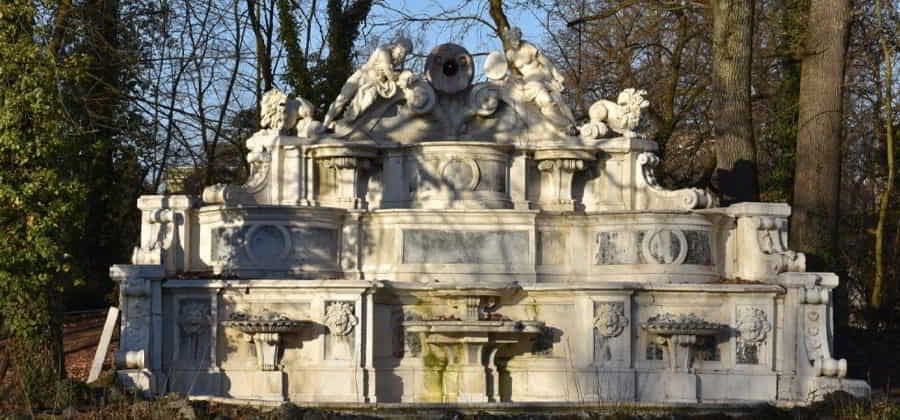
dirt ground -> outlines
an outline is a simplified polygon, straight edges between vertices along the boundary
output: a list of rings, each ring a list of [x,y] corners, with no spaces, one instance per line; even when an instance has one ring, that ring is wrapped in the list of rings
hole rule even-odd
[[[64,337],[65,363],[68,377],[82,381],[87,380],[93,359],[99,343],[107,312],[103,311],[89,312],[67,315],[64,325]],[[114,368],[114,354],[118,344],[118,330],[118,324],[105,360],[103,370],[105,371]]]

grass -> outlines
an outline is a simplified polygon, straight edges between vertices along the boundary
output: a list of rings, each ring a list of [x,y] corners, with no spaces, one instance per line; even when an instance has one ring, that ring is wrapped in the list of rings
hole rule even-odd
[[[658,408],[648,409],[632,406],[591,409],[570,408],[564,413],[535,410],[507,414],[415,408],[369,409],[357,409],[342,412],[300,407],[287,402],[279,407],[259,408],[202,401],[190,401],[183,396],[175,395],[149,400],[122,390],[109,373],[97,383],[89,385],[69,380],[71,404],[65,408],[45,409],[30,414],[25,406],[5,398],[16,396],[12,394],[0,395],[4,400],[0,405],[0,418],[7,419],[157,419],[161,420],[188,419],[258,419],[262,420],[301,419],[376,419],[383,418],[448,419],[521,419],[546,420],[580,419],[641,420],[662,419],[697,420],[740,419],[796,419],[875,420],[900,419],[900,403],[883,398],[861,400],[842,393],[830,394],[825,400],[806,407],[782,408],[767,406],[740,413],[710,413],[681,408],[673,411]]]

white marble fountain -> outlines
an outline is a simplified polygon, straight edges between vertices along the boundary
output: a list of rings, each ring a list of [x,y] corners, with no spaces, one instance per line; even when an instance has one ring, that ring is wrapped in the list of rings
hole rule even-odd
[[[587,122],[576,122],[562,99],[562,77],[539,50],[512,31],[511,50],[487,57],[484,82],[473,83],[473,59],[464,48],[449,43],[434,48],[421,74],[402,67],[409,45],[405,39],[378,49],[350,79],[322,122],[313,120],[310,103],[273,91],[264,95],[262,129],[247,141],[252,172],[244,185],[210,185],[201,196],[145,195],[137,203],[143,214],[141,240],[130,265],[112,266],[111,275],[121,286],[122,332],[117,361],[119,379],[152,395],[173,392],[238,399],[328,403],[440,403],[753,402],[806,403],[834,390],[868,394],[865,382],[845,379],[846,361],[832,358],[831,290],[839,283],[834,273],[805,273],[804,255],[788,250],[786,234],[790,207],[781,203],[743,203],[722,208],[708,192],[699,189],[663,190],[654,179],[657,145],[637,132],[644,92],[628,88],[615,100],[594,103]]]

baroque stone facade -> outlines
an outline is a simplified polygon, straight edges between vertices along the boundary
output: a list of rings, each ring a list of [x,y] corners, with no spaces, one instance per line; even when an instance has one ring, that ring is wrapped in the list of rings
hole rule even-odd
[[[200,197],[181,195],[144,196],[137,203],[144,217],[141,238],[131,265],[113,266],[111,276],[121,284],[122,339],[117,360],[121,380],[152,395],[173,392],[253,400],[341,403],[672,402],[811,402],[832,390],[868,393],[865,382],[845,379],[846,362],[831,355],[831,291],[839,282],[832,273],[806,273],[804,256],[788,248],[786,225],[791,209],[785,204],[745,203],[719,208],[714,195],[699,189],[664,190],[655,180],[656,144],[640,134],[640,116],[648,104],[641,89],[625,89],[615,101],[598,101],[580,126],[562,100],[561,75],[535,46],[510,30],[510,50],[487,56],[484,82],[473,83],[474,60],[462,46],[447,44],[434,48],[421,74],[403,65],[411,44],[403,39],[379,48],[350,79],[322,122],[314,121],[309,102],[273,90],[262,102],[263,128],[247,141],[252,172],[244,185],[210,185]]]

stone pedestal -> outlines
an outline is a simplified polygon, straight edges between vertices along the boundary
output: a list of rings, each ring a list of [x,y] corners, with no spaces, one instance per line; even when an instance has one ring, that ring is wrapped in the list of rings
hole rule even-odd
[[[324,206],[337,207],[351,209],[364,209],[368,207],[365,197],[365,187],[369,169],[371,169],[373,160],[377,155],[374,145],[366,143],[355,144],[343,143],[341,144],[326,144],[311,146],[309,152],[315,163],[315,201]]]
[[[576,211],[576,204],[572,192],[573,183],[572,182],[575,173],[586,168],[585,162],[595,160],[595,154],[585,150],[561,149],[537,150],[534,155],[540,175],[540,183],[539,206],[542,210],[555,211]]]

